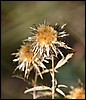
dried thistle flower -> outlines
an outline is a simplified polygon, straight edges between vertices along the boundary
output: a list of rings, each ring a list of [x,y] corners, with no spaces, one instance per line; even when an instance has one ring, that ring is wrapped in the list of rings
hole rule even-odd
[[[68,53],[65,57],[62,52],[61,50],[60,52],[60,47],[62,47],[66,49],[73,49],[65,44],[61,39],[62,38],[69,35],[65,32],[64,27],[66,24],[59,26],[57,23],[53,26],[46,23],[46,21],[45,20],[43,24],[39,24],[39,27],[35,26],[35,28],[31,27],[30,28],[32,29],[32,33],[35,34],[31,37],[27,37],[29,38],[22,41],[27,41],[27,43],[24,42],[24,43],[21,47],[18,53],[14,53],[11,55],[15,55],[16,59],[12,60],[14,61],[18,61],[18,65],[14,71],[14,72],[18,69],[25,72],[24,78],[28,78],[29,75],[31,70],[34,68],[35,70],[35,77],[33,82],[32,80],[32,85],[33,87],[24,91],[24,93],[28,93],[29,92],[33,95],[33,99],[35,99],[41,96],[43,96],[52,95],[52,99],[54,99],[56,92],[60,93],[61,95],[65,96],[65,93],[59,88],[62,87],[68,87],[65,85],[58,85],[57,82],[55,75],[55,72],[58,73],[57,69],[61,67],[72,57],[73,53]],[[51,76],[51,78],[52,86],[50,87],[42,85],[43,86],[38,86],[37,83],[37,78],[39,74],[42,79],[43,79],[42,74],[43,74],[50,72]],[[51,59],[52,63],[52,68],[48,69],[46,67],[43,63],[44,62],[48,63],[50,62],[45,59],[47,58]],[[54,57],[58,57],[58,53],[63,57],[58,61],[56,66],[55,67]],[[40,71],[40,67],[42,67],[42,71]],[[48,92],[43,92],[47,90],[50,91]],[[42,92],[39,92],[40,91]],[[51,94],[50,92],[51,91]]]
[[[77,80],[81,83],[79,83],[79,86],[75,87],[71,86],[70,89],[71,87],[71,91],[69,91],[69,94],[65,96],[66,98],[71,99],[85,99],[85,90],[82,82],[80,81],[82,80]]]
[[[63,31],[63,29],[66,24],[65,24],[61,26],[60,25],[58,29],[57,25],[58,26],[57,22],[54,26],[50,25],[48,25],[47,26],[46,21],[43,22],[45,23],[41,25],[40,23],[39,26],[35,28],[31,27],[29,28],[31,28],[34,35],[35,36],[29,37],[28,38],[28,39],[23,40],[26,41],[32,41],[34,48],[33,50],[35,54],[38,52],[40,52],[40,56],[43,56],[43,54],[46,54],[44,56],[47,57],[45,56],[50,57],[52,53],[51,53],[52,51],[57,58],[57,54],[60,53],[63,58],[64,56],[60,50],[59,47],[62,47],[68,49],[72,49],[72,48],[67,46],[64,42],[62,42],[60,38],[67,36],[69,35],[67,34],[66,33],[64,29]]]
[[[18,53],[13,53],[11,54],[16,56],[14,57],[18,57],[12,61],[14,61],[14,62],[18,61],[18,65],[14,71],[14,72],[18,69],[22,71],[25,71],[25,73],[24,77],[27,78],[28,78],[28,76],[30,72],[33,68],[38,71],[38,72],[42,79],[43,79],[42,74],[41,74],[39,66],[43,68],[47,68],[46,67],[42,62],[43,61],[39,60],[39,55],[38,54],[34,56],[34,52],[32,52],[32,48],[33,50],[32,46],[27,43],[23,45],[22,45]]]
[[[85,99],[85,89],[82,87],[75,87],[77,88],[72,87],[74,88],[68,93],[70,94],[66,96],[66,98],[71,99]]]

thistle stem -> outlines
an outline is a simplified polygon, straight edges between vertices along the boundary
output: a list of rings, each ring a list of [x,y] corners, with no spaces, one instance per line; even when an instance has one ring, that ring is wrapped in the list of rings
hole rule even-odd
[[[54,56],[52,54],[52,75],[51,73],[52,79],[52,99],[54,99],[55,86],[54,85]]]
[[[34,87],[36,87],[37,77],[37,70],[36,70],[34,82]],[[36,91],[34,89],[33,94],[33,99],[36,99]]]

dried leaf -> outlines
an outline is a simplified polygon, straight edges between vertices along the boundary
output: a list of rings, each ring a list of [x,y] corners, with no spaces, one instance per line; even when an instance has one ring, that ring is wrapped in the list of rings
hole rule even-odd
[[[36,87],[35,87],[28,89],[25,91],[23,92],[25,93],[33,91],[44,90],[51,90],[51,88],[46,86],[38,86]]]
[[[65,58],[62,58],[57,64],[55,68],[56,69],[60,67],[65,64],[68,60],[69,59],[72,57],[73,53],[70,53],[72,54],[68,54]]]
[[[56,91],[62,95],[65,96],[64,92],[58,88],[56,88]]]
[[[48,69],[46,69],[42,71],[42,74],[47,73],[51,70]]]
[[[58,85],[58,89],[59,87],[63,87],[67,88],[67,86],[65,85]]]

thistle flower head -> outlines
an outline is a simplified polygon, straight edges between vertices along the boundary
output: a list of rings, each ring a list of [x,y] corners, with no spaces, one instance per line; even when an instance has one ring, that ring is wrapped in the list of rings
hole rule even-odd
[[[71,87],[71,92],[70,90],[68,95],[66,95],[66,98],[71,99],[85,99],[85,91],[84,84],[80,81],[82,80],[78,79],[78,86],[77,87],[71,86],[70,89]]]
[[[57,33],[56,35],[57,31],[55,30],[53,29],[55,28],[48,26],[50,25],[46,25],[42,24],[44,25],[39,25],[41,26],[37,28],[37,32],[38,32],[36,41],[37,41],[40,46],[42,46],[42,45],[46,47],[49,47],[52,43],[57,41]]]
[[[63,55],[59,48],[60,47],[62,47],[68,49],[72,49],[72,48],[67,46],[65,43],[60,40],[60,38],[67,36],[69,35],[67,34],[66,33],[63,29],[66,24],[63,25],[58,28],[58,24],[56,23],[54,26],[50,25],[46,25],[46,22],[43,23],[45,24],[39,24],[39,26],[35,28],[31,27],[30,27],[33,31],[31,32],[35,33],[34,36],[30,37],[27,37],[29,38],[25,40],[27,41],[31,41],[34,43],[32,44],[34,48],[33,50],[35,54],[38,52],[40,52],[40,56],[43,56],[41,55],[45,54],[45,56],[50,57],[51,56],[51,52],[53,52],[53,53],[57,58],[57,54],[60,53],[63,58]]]
[[[85,91],[83,87],[78,87],[74,88],[69,92],[70,94],[66,96],[66,98],[71,99],[85,99]]]
[[[18,69],[22,71],[25,71],[25,76],[27,79],[30,72],[34,67],[36,71],[37,69],[38,72],[41,77],[42,78],[43,78],[41,73],[40,70],[39,66],[43,68],[46,68],[44,64],[43,64],[41,60],[39,60],[39,56],[37,55],[34,56],[34,52],[32,50],[32,46],[28,44],[23,44],[25,45],[22,45],[18,53],[15,53],[11,54],[16,56],[14,57],[18,57],[12,61],[15,61],[16,62],[17,60],[19,65],[16,67],[15,71]]]
[[[31,64],[33,56],[34,53],[31,51],[32,47],[30,45],[26,44],[24,45],[22,45],[21,50],[20,48],[18,55],[19,53],[19,61],[21,62],[25,60],[30,64]]]

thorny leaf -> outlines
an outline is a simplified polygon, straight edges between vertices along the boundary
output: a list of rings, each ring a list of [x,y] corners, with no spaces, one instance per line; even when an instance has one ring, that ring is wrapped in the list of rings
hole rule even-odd
[[[58,88],[56,88],[56,91],[64,96],[65,96],[64,92]]]
[[[46,86],[38,86],[28,89],[25,91],[23,92],[25,93],[33,91],[42,90],[51,90],[51,88]]]
[[[58,89],[59,87],[63,87],[67,88],[67,86],[65,85],[58,85]]]
[[[47,73],[51,70],[48,69],[46,69],[42,71],[42,74]]]
[[[56,69],[60,67],[65,64],[68,60],[69,59],[73,56],[73,53],[70,53],[72,54],[68,54],[65,58],[62,58],[57,64],[55,68]]]

